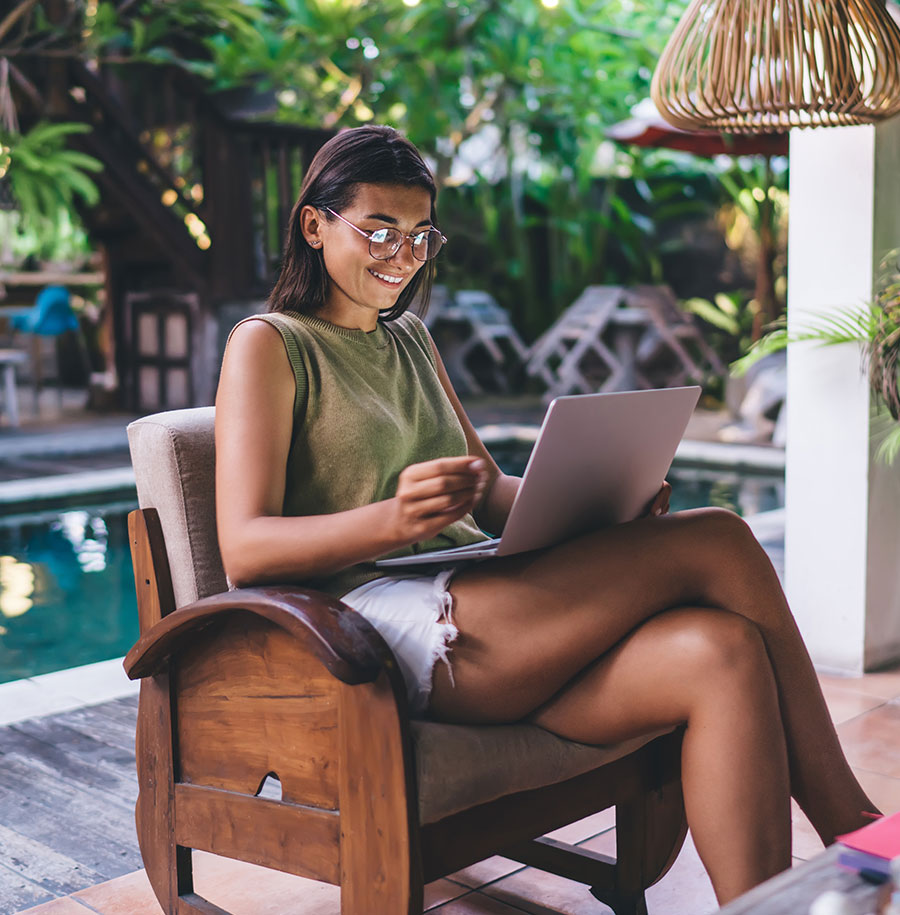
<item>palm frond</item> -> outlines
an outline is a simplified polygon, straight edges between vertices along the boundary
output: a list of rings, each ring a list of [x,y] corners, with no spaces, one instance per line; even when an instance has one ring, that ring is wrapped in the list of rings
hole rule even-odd
[[[751,366],[765,357],[786,348],[790,341],[786,326],[778,326],[755,342],[751,346],[745,355],[731,363],[730,368],[731,372],[737,377],[744,376]]]
[[[883,310],[876,305],[866,304],[808,318],[789,331],[783,320],[777,323],[771,331],[755,342],[744,356],[732,363],[730,367],[733,373],[738,376],[744,375],[750,367],[764,357],[781,350],[793,343],[807,342],[829,346],[855,342],[867,347],[875,336]]]
[[[870,431],[872,443],[875,447],[874,454],[876,460],[881,461],[887,464],[892,464],[900,453],[900,426],[891,414],[887,411],[882,403],[879,403],[872,408],[870,419]]]

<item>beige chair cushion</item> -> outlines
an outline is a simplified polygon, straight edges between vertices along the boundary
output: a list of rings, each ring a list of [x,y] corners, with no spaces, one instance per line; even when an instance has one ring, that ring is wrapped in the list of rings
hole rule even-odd
[[[591,747],[561,739],[533,725],[463,726],[413,720],[412,730],[415,743],[420,822],[429,823],[504,795],[560,782],[627,755],[649,741],[653,735],[606,747]],[[169,411],[145,417],[129,425],[128,434],[140,506],[157,508],[165,538],[177,607],[198,599],[228,589],[217,543],[214,488],[214,407]]]
[[[415,744],[420,824],[432,823],[452,814],[506,795],[561,782],[616,760],[638,749],[667,730],[662,731],[608,746],[596,747],[564,740],[537,726],[525,724],[486,726],[451,725],[425,721],[412,721],[412,731]]]
[[[165,412],[144,417],[130,424],[127,431],[136,480],[138,499],[141,508],[153,507],[158,511],[166,543],[176,607],[182,606],[200,598],[228,590],[219,552],[216,529],[214,486],[215,462],[214,435],[214,407],[206,407]]]

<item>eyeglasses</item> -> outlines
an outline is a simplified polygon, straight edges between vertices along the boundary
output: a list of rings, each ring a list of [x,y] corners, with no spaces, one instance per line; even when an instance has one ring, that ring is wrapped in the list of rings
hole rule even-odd
[[[400,248],[404,240],[409,240],[413,257],[420,261],[424,262],[435,257],[448,240],[440,231],[432,227],[406,235],[391,226],[371,231],[364,230],[355,225],[330,208],[325,207],[326,210],[369,240],[369,252],[372,257],[379,260],[386,260],[392,257]]]

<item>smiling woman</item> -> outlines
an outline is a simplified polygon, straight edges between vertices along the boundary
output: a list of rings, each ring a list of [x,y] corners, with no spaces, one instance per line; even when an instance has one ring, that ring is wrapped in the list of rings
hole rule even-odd
[[[224,570],[235,585],[296,582],[330,593],[367,618],[393,650],[404,678],[412,713],[467,724],[528,720],[563,737],[589,744],[608,744],[683,725],[682,779],[687,817],[698,850],[722,903],[790,865],[790,795],[796,797],[824,842],[863,824],[872,807],[842,754],[811,664],[771,563],[745,523],[732,512],[710,508],[668,513],[670,487],[664,483],[641,517],[533,551],[451,568],[426,563],[415,576],[384,574],[375,561],[476,542],[503,529],[521,480],[501,471],[472,427],[422,322],[409,308],[427,305],[439,246],[434,181],[416,148],[391,128],[368,127],[344,132],[325,144],[312,162],[291,217],[282,273],[270,299],[270,313],[245,320],[232,332],[223,363],[216,410],[216,511]]]

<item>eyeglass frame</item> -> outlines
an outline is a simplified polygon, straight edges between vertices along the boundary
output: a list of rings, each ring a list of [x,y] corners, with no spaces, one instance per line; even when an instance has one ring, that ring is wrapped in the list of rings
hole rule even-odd
[[[400,250],[404,241],[409,241],[412,256],[421,263],[425,263],[435,258],[441,249],[437,251],[433,257],[418,258],[416,254],[413,239],[427,232],[437,232],[441,239],[441,247],[448,243],[448,239],[434,225],[415,233],[405,234],[395,227],[391,226],[369,231],[361,229],[329,207],[322,207],[328,212],[352,228],[361,235],[367,238],[369,242],[369,254],[376,260],[388,260]],[[385,229],[400,232],[401,237],[395,249],[385,257],[378,257],[372,252],[371,247],[373,243],[372,236],[377,232]]]

